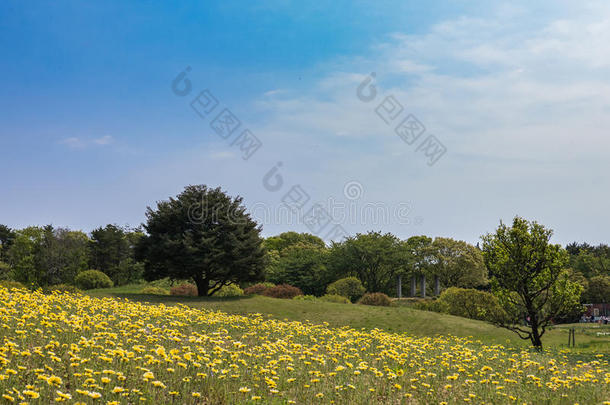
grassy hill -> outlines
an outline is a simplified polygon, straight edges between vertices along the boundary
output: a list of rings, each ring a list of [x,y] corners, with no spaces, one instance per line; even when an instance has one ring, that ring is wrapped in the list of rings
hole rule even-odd
[[[443,314],[418,310],[404,306],[392,307],[380,307],[312,301],[277,299],[260,296],[249,296],[233,298],[209,298],[148,295],[139,294],[142,285],[131,285],[116,288],[92,290],[87,293],[96,296],[114,296],[142,302],[161,303],[168,305],[179,303],[198,308],[203,308],[237,314],[259,313],[276,319],[306,321],[318,324],[326,322],[333,327],[348,326],[355,328],[373,329],[377,328],[396,333],[406,333],[418,336],[430,336],[439,334],[473,338],[488,344],[501,344],[516,347],[527,347],[529,342],[522,340],[515,334],[509,331],[484,322]],[[573,353],[590,354],[604,353],[610,355],[610,325],[575,324],[577,325],[560,325],[547,332],[543,338],[545,348],[556,350],[567,350],[568,332],[569,327],[576,327],[576,347],[568,349]]]

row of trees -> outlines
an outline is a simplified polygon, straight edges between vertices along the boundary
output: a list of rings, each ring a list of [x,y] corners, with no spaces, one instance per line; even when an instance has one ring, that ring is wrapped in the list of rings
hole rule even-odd
[[[40,227],[33,226],[18,230],[14,230],[0,224],[0,279],[18,281],[24,284],[35,287],[62,284],[71,284],[78,274],[88,269],[97,269],[108,275],[117,286],[143,278],[144,264],[135,260],[135,247],[144,235],[141,230],[134,230],[111,225],[95,229],[88,235],[80,231],[75,231],[64,228],[56,228],[51,225]]]
[[[142,238],[138,251],[145,264],[145,277],[152,280],[163,276],[178,277],[190,276],[197,284],[200,296],[212,294],[225,284],[257,281],[267,276],[268,280],[300,286],[305,293],[322,294],[324,285],[344,275],[357,276],[367,289],[372,292],[389,291],[394,281],[403,275],[420,276],[432,273],[443,285],[484,286],[489,278],[491,290],[502,308],[501,315],[489,320],[518,334],[521,338],[530,340],[535,347],[542,348],[541,338],[553,320],[577,309],[583,286],[573,279],[575,272],[568,269],[569,255],[561,246],[549,243],[553,232],[538,223],[515,217],[511,227],[501,223],[496,232],[482,236],[483,245],[481,249],[460,241],[443,238],[431,239],[421,235],[402,241],[393,235],[374,232],[355,235],[328,247],[315,236],[290,232],[263,241],[260,235],[261,229],[245,210],[239,197],[231,198],[219,189],[209,189],[204,185],[188,187],[174,199],[158,203],[157,209],[148,208],[145,229],[148,235]],[[193,206],[198,212],[193,221]]]
[[[391,233],[370,232],[349,237],[340,242],[333,242],[329,247],[318,237],[308,234],[301,234],[294,232],[287,232],[264,240],[264,244],[269,256],[266,273],[267,280],[276,283],[286,283],[297,286],[306,294],[323,295],[327,285],[340,278],[354,276],[361,280],[368,292],[382,292],[393,296],[397,291],[397,281],[423,276],[433,279],[438,278],[441,289],[453,286],[467,288],[481,288],[488,284],[487,272],[480,250],[468,243],[447,238],[438,238],[434,239],[424,236],[415,236],[403,241]],[[432,286],[428,286],[428,293],[432,293]]]
[[[70,282],[87,267],[102,270],[118,285],[144,278],[150,281],[164,278],[193,280],[201,296],[211,295],[230,283],[242,285],[264,280],[298,286],[305,294],[322,295],[330,283],[348,276],[357,277],[368,291],[393,294],[402,280],[426,277],[437,280],[440,288],[457,287],[491,290],[503,309],[503,318],[489,320],[514,331],[538,347],[548,325],[577,308],[582,291],[587,287],[590,297],[607,299],[610,294],[603,290],[608,274],[608,247],[572,244],[566,249],[550,243],[552,231],[537,223],[516,217],[511,226],[503,224],[493,233],[483,236],[481,247],[448,238],[415,236],[403,241],[389,233],[371,232],[352,236],[328,246],[317,236],[288,232],[265,239],[260,236],[261,228],[246,211],[240,197],[230,197],[219,188],[213,189],[200,185],[187,187],[177,197],[157,203],[156,209],[148,207],[143,231],[125,229],[112,225],[94,230],[90,235],[53,226],[27,228],[16,231],[0,226],[0,276],[37,286]]]

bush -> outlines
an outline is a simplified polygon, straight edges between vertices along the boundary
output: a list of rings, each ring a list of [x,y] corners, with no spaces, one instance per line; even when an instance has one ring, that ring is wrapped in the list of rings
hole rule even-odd
[[[453,315],[473,319],[491,321],[498,320],[502,318],[506,315],[495,296],[490,293],[473,289],[467,289],[452,287],[444,291],[440,296],[435,304],[436,308],[430,308],[439,312],[444,312]]]
[[[274,298],[284,298],[291,299],[299,295],[303,295],[302,291],[298,288],[287,284],[282,284],[274,287],[268,288],[263,292],[263,295]]]
[[[75,277],[74,281],[76,285],[80,288],[84,290],[99,288],[109,288],[114,285],[111,279],[104,273],[100,271],[96,270],[87,270],[80,273]]]
[[[275,287],[275,285],[271,283],[258,283],[244,289],[244,294],[250,295],[254,294],[263,295],[265,291],[269,288]]]
[[[168,295],[169,291],[161,287],[151,286],[143,288],[140,292],[141,294],[154,295]]]
[[[435,312],[442,313],[448,313],[447,308],[447,303],[443,302],[438,299],[422,299],[418,301],[414,301],[413,306],[415,309]]]
[[[340,279],[330,284],[326,289],[326,293],[330,295],[337,295],[349,298],[353,303],[357,300],[365,293],[365,289],[359,279],[355,277],[348,277],[346,278]]]
[[[352,302],[346,297],[341,295],[333,294],[327,294],[321,297],[320,296],[320,300],[336,303],[350,304]]]
[[[185,283],[172,287],[170,290],[170,294],[176,296],[198,296],[198,290],[196,286],[193,284]]]
[[[16,281],[8,280],[3,280],[1,281],[0,282],[0,287],[3,287],[9,290],[12,289],[23,289],[27,288],[21,283]]]
[[[386,294],[378,292],[372,293],[367,293],[362,296],[358,303],[363,305],[382,306],[390,306],[391,302],[390,298]]]
[[[6,263],[2,261],[0,261],[0,280],[10,280],[12,277],[12,270],[10,266]]]
[[[82,290],[77,287],[73,285],[65,284],[59,284],[55,285],[49,286],[43,288],[43,293],[48,294],[50,294],[54,292],[67,293],[78,294],[82,294]]]
[[[298,295],[292,298],[295,300],[308,301],[316,301],[319,299],[313,295]]]
[[[244,291],[237,285],[233,284],[229,284],[224,286],[214,294],[214,296],[221,297],[231,297],[242,296],[244,295]]]

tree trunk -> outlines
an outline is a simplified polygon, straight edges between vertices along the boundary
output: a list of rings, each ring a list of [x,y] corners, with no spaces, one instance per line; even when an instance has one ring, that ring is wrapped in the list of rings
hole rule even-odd
[[[440,280],[439,276],[435,276],[435,296],[437,296],[437,298],[440,294]]]
[[[398,277],[397,286],[397,296],[399,299],[402,298],[402,277],[399,273]]]
[[[426,297],[426,277],[427,276],[423,275],[421,277],[421,297],[424,298]]]
[[[417,279],[415,275],[412,275],[411,280],[411,297],[415,297],[416,295],[416,289]]]
[[[542,344],[538,328],[538,323],[537,314],[533,314],[532,316],[530,313],[530,325],[532,330],[531,339],[532,344],[537,351],[542,351]]]
[[[201,277],[194,277],[194,280],[196,284],[198,292],[198,297],[203,297],[208,296],[209,286],[209,280],[205,279]]]

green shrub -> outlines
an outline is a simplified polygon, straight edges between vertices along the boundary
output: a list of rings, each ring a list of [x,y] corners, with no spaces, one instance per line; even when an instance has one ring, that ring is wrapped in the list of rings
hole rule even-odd
[[[447,313],[447,304],[439,299],[420,299],[422,300],[414,301],[413,306],[415,309],[422,310],[431,311],[441,313]]]
[[[156,287],[160,287],[168,290],[169,292],[169,288],[175,284],[175,280],[170,279],[171,278],[167,277],[164,278],[152,281],[148,283],[151,286]],[[183,280],[184,282],[188,282],[187,280]]]
[[[506,315],[495,296],[490,293],[473,289],[468,289],[452,287],[444,291],[436,301],[435,308],[432,307],[433,310],[467,318],[490,321],[498,320]]]
[[[73,285],[65,284],[59,284],[55,285],[49,286],[43,288],[43,293],[48,294],[55,292],[63,293],[82,294],[82,290],[77,287]]]
[[[298,295],[292,298],[295,300],[308,301],[316,301],[319,299],[313,295]]]
[[[351,302],[347,297],[335,294],[327,294],[321,297],[320,296],[320,300],[336,303],[350,304]]]
[[[214,296],[219,297],[231,297],[242,296],[244,295],[244,291],[237,285],[233,284],[229,284],[224,286],[214,294]]]
[[[0,261],[0,280],[11,280],[12,276],[12,270],[9,264],[6,263],[2,261]]]
[[[326,293],[330,295],[337,295],[349,298],[353,303],[357,300],[365,293],[365,289],[361,282],[358,278],[354,277],[349,277],[340,279],[330,284],[326,289]]]
[[[109,288],[113,286],[112,280],[104,273],[100,271],[96,270],[87,270],[80,273],[74,278],[75,285],[84,290],[99,288]]]
[[[160,287],[153,286],[149,286],[144,288],[140,291],[141,294],[154,295],[169,295],[169,291],[167,289]]]
[[[358,303],[363,305],[382,306],[390,306],[391,302],[390,298],[386,294],[378,292],[372,293],[367,293],[362,296]]]
[[[196,286],[193,284],[185,283],[172,287],[170,290],[170,294],[176,296],[198,296],[198,290]]]
[[[16,281],[8,280],[3,280],[1,281],[0,282],[0,287],[3,287],[10,290],[11,289],[23,289],[27,288],[21,283]]]
[[[263,292],[263,295],[274,298],[282,298],[291,299],[299,295],[303,295],[302,291],[298,288],[287,284],[282,284],[274,287],[268,288]]]
[[[256,294],[261,295],[269,288],[275,287],[275,284],[264,282],[266,283],[258,283],[248,287],[244,289],[244,293],[248,295]]]

